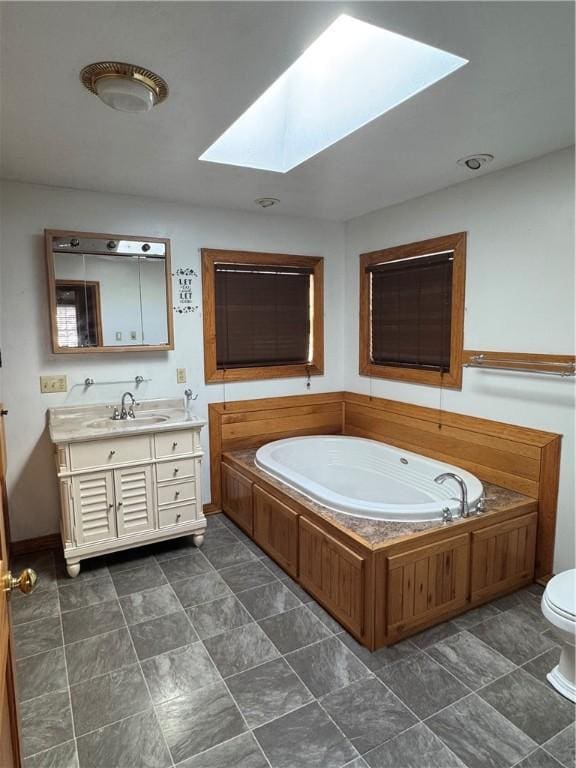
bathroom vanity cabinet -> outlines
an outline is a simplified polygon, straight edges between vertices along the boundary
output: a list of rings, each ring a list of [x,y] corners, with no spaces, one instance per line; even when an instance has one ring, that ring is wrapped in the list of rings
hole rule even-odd
[[[202,510],[200,432],[204,422],[197,420],[174,429],[133,434],[119,433],[97,439],[75,439],[68,442],[54,442],[61,503],[61,532],[68,573],[73,577],[79,574],[81,559],[190,534],[198,547],[202,544],[206,523]]]

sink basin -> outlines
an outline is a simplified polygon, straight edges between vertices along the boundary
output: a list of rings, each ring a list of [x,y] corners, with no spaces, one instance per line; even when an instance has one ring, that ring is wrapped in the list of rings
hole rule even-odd
[[[138,416],[134,419],[118,420],[114,420],[110,418],[100,419],[90,422],[85,425],[89,428],[98,429],[109,428],[109,429],[134,427],[151,425],[163,423],[169,419],[169,417],[164,415],[155,414],[153,415],[143,416]]]

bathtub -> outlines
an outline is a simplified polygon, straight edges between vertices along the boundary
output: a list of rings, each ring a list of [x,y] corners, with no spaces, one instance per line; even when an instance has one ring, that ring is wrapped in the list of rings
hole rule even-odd
[[[456,518],[459,513],[460,489],[455,481],[449,479],[442,485],[435,483],[434,478],[443,472],[455,472],[466,482],[470,508],[474,509],[482,495],[482,484],[474,475],[460,468],[368,439],[343,436],[313,436],[284,439],[269,443],[259,448],[256,454],[256,466],[292,487],[311,499],[339,512],[368,519],[409,522],[441,520],[443,509],[448,508]]]

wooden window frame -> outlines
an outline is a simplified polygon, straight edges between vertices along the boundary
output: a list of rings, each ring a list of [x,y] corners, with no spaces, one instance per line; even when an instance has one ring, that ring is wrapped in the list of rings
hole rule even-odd
[[[463,332],[464,326],[466,255],[466,231],[393,247],[360,255],[359,359],[359,375],[455,389],[462,389]],[[370,278],[365,269],[371,265],[451,250],[454,254],[451,294],[451,335],[449,372],[443,372],[376,364],[371,360],[371,345]]]
[[[201,249],[202,260],[203,310],[204,351],[204,363],[205,383],[215,383],[322,375],[324,371],[324,323],[323,258],[287,254],[221,250],[215,249]],[[216,350],[215,268],[216,263],[232,263],[277,266],[300,267],[311,269],[313,276],[313,313],[311,330],[313,338],[313,355],[310,363],[305,363],[218,369]]]
[[[103,343],[103,335],[101,317],[100,284],[98,281],[64,280],[55,279],[55,290],[64,286],[83,287],[88,287],[93,291],[95,312],[95,322],[96,342],[95,347],[102,347]]]

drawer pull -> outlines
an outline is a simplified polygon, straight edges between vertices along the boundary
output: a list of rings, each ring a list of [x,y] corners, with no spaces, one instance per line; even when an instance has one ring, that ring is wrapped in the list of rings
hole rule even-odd
[[[174,468],[173,472],[175,475],[179,472],[179,468]]]
[[[180,494],[180,491],[176,491],[175,494],[175,498],[178,498]]]
[[[181,517],[181,513],[177,513],[176,518],[177,523]]]
[[[177,442],[173,442],[172,445],[172,449],[175,450],[177,448],[178,444]]]
[[[111,458],[115,455],[116,451],[114,450],[110,450],[109,454],[109,458]]]
[[[118,506],[117,504],[118,508],[119,508],[123,506],[123,502],[118,502]]]

